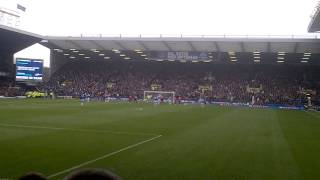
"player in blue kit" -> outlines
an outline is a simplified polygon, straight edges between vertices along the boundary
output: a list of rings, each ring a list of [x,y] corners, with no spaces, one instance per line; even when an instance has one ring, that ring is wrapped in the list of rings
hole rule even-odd
[[[84,105],[84,101],[86,100],[86,96],[83,92],[80,96],[81,107],[82,106]]]

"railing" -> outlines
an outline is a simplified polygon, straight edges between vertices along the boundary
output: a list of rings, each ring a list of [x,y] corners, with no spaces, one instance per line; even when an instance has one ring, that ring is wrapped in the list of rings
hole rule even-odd
[[[236,39],[234,38],[249,39],[259,39],[257,38],[264,39],[320,39],[320,34],[315,34],[311,34],[295,35],[229,35],[225,34],[221,35],[192,35],[172,34],[80,34],[80,38],[81,37],[107,38],[222,38],[226,39],[231,38]],[[67,36],[70,37],[79,37],[79,36]]]

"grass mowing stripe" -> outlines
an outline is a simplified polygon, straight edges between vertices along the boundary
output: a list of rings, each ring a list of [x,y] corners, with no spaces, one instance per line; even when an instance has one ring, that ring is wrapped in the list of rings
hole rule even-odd
[[[50,179],[57,176],[64,174],[77,169],[90,164],[95,162],[106,158],[117,154],[121,152],[126,150],[131,149],[138,146],[143,144],[154,140],[161,137],[163,135],[158,135],[154,137],[131,145],[118,150],[99,157],[95,159],[88,161],[85,162],[80,164],[59,172],[53,174],[48,176],[49,180]]]
[[[289,172],[285,174],[290,174],[290,179],[304,179],[303,174],[301,171],[301,169],[300,165],[294,155],[293,148],[290,143],[290,140],[286,133],[286,132],[281,122],[282,121],[281,114],[286,113],[288,113],[285,111],[276,111],[276,124],[278,131],[278,132],[281,137],[282,138],[277,139],[277,141],[282,141],[281,145],[285,147],[287,149],[286,154],[283,154],[282,157],[287,156],[288,159],[291,163],[290,162],[291,166],[287,168],[291,170],[291,173],[288,169]]]
[[[0,123],[0,126],[7,127],[24,128],[44,129],[55,130],[75,131],[84,132],[104,133],[115,134],[132,135],[139,135],[154,136],[159,134],[147,133],[142,133],[132,132],[114,131],[106,130],[82,129],[64,128],[54,127],[36,126],[22,125],[12,124],[8,124]]]
[[[291,148],[294,157],[298,165],[303,176],[304,177],[299,179],[319,179],[320,175],[319,171],[320,165],[319,161],[320,157],[319,155],[320,145],[319,146],[320,138],[319,128],[320,126],[320,121],[312,114],[308,112],[298,111],[291,111],[293,112],[286,111],[282,111],[280,115],[279,121],[282,128],[285,136]]]

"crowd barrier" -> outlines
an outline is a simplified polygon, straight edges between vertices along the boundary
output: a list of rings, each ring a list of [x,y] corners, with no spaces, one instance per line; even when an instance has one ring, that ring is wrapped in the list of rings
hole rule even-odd
[[[239,107],[258,108],[264,108],[279,109],[298,110],[304,110],[306,109],[303,105],[299,106],[293,106],[277,104],[257,105],[252,105],[248,103],[227,102],[225,102],[213,101],[211,102],[207,102],[205,103],[210,105],[225,106],[232,106]],[[204,104],[204,102],[195,101],[191,100],[183,100],[182,99],[181,104]],[[118,98],[111,97],[107,99],[104,100],[113,101],[129,101],[129,99],[127,98],[122,98],[124,97]],[[0,96],[0,99],[23,99],[27,98],[26,96],[22,96],[10,97]],[[57,98],[68,99],[74,99],[74,97],[70,96],[57,96]],[[99,100],[101,99],[91,98],[91,100]]]

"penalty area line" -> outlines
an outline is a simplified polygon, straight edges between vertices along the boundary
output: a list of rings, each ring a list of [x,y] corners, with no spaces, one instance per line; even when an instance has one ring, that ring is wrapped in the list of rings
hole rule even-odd
[[[92,160],[87,161],[80,164],[67,169],[61,171],[47,176],[48,179],[50,179],[57,176],[64,174],[82,167],[93,163],[100,160],[110,157],[126,150],[131,149],[138,146],[143,144],[154,140],[161,137],[163,135],[158,135],[154,137],[128,146],[118,150],[104,155],[99,157]]]

